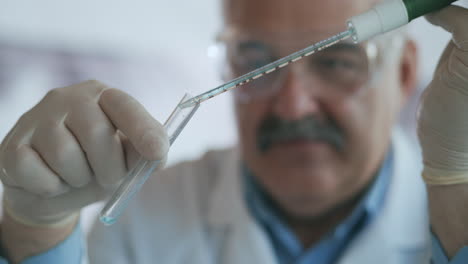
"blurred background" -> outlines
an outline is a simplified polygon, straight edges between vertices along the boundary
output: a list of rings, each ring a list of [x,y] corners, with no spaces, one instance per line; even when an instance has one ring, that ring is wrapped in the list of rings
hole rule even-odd
[[[186,91],[195,94],[220,85],[214,61],[206,55],[220,26],[220,0],[191,1],[187,0],[172,1],[150,0],[127,1],[121,0],[91,0],[71,1],[49,0],[36,1],[18,0],[2,0],[0,11],[0,141],[21,115],[32,107],[51,89],[93,79],[99,80],[110,86],[124,90],[136,98],[162,123]],[[195,158],[209,149],[225,147],[236,143],[236,136],[231,99],[229,92],[203,105],[173,146],[169,155],[169,163]],[[448,34],[430,25],[422,18],[410,24],[411,36],[417,41],[420,48],[420,92],[428,84],[437,61],[449,38]],[[418,101],[416,95],[407,110],[402,114],[402,125],[411,132],[415,126],[415,109]],[[87,230],[99,204],[85,210],[83,223]],[[468,0],[461,0],[459,4],[468,6]],[[214,121],[217,129],[212,130]]]

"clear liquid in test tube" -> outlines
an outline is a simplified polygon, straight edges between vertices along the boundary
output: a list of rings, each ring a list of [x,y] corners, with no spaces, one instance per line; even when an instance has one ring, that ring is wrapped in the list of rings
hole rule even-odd
[[[126,207],[131,199],[141,188],[146,181],[160,164],[161,161],[150,161],[141,157],[136,164],[123,181],[114,192],[103,208],[100,213],[100,221],[106,225],[111,225],[116,222],[118,218]],[[185,94],[164,124],[166,130],[169,137],[170,145],[172,145],[186,125],[190,120],[200,106],[199,103],[189,107],[183,108],[179,105],[192,97],[188,94]]]

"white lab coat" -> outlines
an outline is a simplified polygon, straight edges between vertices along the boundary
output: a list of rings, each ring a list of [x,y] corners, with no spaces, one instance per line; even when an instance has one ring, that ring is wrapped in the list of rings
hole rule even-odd
[[[88,245],[90,264],[106,263],[119,264],[124,263],[147,264],[151,263],[172,264],[210,264],[277,263],[276,259],[266,235],[248,213],[243,197],[238,152],[234,150],[208,152],[201,160],[179,164],[148,180],[143,189],[114,226],[106,227],[99,223],[95,224],[90,234]],[[380,214],[359,235],[352,243],[338,263],[343,264],[362,264],[366,263],[393,264],[408,264],[429,263],[430,251],[430,242],[425,189],[420,177],[421,163],[411,144],[397,131],[392,139],[395,153],[394,170],[386,200]]]

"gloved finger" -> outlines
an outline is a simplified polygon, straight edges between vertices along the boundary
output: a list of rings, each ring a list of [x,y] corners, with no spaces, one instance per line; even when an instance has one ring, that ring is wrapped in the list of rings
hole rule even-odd
[[[11,208],[15,209],[15,214],[22,214],[18,217],[39,221],[49,221],[62,218],[69,214],[77,211],[84,207],[97,201],[103,200],[108,193],[98,185],[97,182],[94,181],[89,184],[80,188],[75,188],[70,191],[58,196],[54,197],[45,198],[18,188],[5,187],[5,197],[6,197]],[[34,203],[34,207],[30,205]]]
[[[15,151],[17,146],[24,144],[29,144],[32,135],[36,127],[36,121],[29,111],[21,116],[15,125],[8,133],[3,140],[0,146],[0,167],[6,156],[10,156],[9,151]]]
[[[76,188],[81,187],[89,183],[93,177],[93,173],[89,165],[85,155],[75,137],[61,120],[56,120],[53,119],[42,122],[36,129],[31,141],[32,146],[39,152],[41,156],[51,169],[69,185]]]
[[[440,76],[443,66],[446,66],[454,49],[455,47],[456,49],[455,43],[454,45],[453,41],[449,41],[441,56],[438,64],[435,71],[435,76]]]
[[[2,166],[0,169],[0,179],[4,186],[13,186],[18,187],[18,185],[13,176],[8,173],[6,166]]]
[[[80,209],[95,202],[103,200],[110,195],[111,190],[102,188],[97,182],[91,182],[91,183],[81,188],[74,189],[71,191],[66,193],[59,197],[55,197],[47,200],[45,206],[52,206],[55,210],[64,211],[68,210],[75,211]]]
[[[9,174],[15,176],[13,186],[16,186],[26,190],[34,194],[46,197],[53,197],[61,194],[69,190],[69,186],[62,181],[44,162],[41,156],[33,149],[27,145],[20,145],[15,151],[11,151],[9,156],[7,157],[4,170]]]
[[[123,147],[124,153],[126,159],[126,163],[127,171],[130,171],[136,164],[138,160],[141,156],[140,155],[136,150],[132,143],[130,141],[127,136],[125,136],[122,132],[118,130],[117,132]]]
[[[456,46],[460,49],[464,51],[468,51],[468,30],[466,26],[468,22],[468,9],[461,7],[452,5],[434,13],[427,15],[426,17],[429,22],[435,25],[440,26],[449,32],[453,34],[453,39]]]
[[[3,141],[0,146],[0,178],[2,182],[6,185],[17,186],[16,182],[15,182],[13,177],[7,172],[6,168],[6,164],[8,164],[9,163],[7,159],[12,157],[12,156],[8,151],[10,150],[15,151],[17,150],[13,147],[12,147],[10,143],[12,142],[14,137],[15,137],[19,138],[18,133],[17,133],[19,129],[18,126],[18,122],[13,129],[9,131],[9,132],[3,140]]]
[[[92,101],[86,101],[72,106],[72,110],[65,120],[65,124],[70,130],[73,135],[77,138],[82,149],[86,154],[87,160],[91,167],[98,182],[104,187],[108,188],[112,187],[120,181],[127,173],[125,164],[125,160],[121,143],[113,126],[96,102]]]
[[[132,143],[137,151],[144,157],[149,160],[162,160],[166,155],[169,149],[169,141],[166,131],[162,125],[158,122],[146,111],[142,105],[130,96],[123,92],[116,89],[108,89],[101,96],[99,103],[104,111],[110,119],[114,125],[126,135]]]

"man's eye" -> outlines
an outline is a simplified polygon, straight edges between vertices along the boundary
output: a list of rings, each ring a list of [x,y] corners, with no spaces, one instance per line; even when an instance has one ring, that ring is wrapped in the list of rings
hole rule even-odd
[[[267,64],[271,63],[274,59],[273,57],[263,54],[252,52],[247,53],[249,54],[243,53],[245,54],[240,54],[235,58],[234,59],[234,64],[245,72],[251,71],[266,65]]]
[[[248,42],[243,42],[236,46],[234,48],[232,55],[232,60],[236,66],[245,72],[254,70],[265,65],[274,61],[274,57],[270,52],[270,50],[268,46],[260,42],[254,41],[246,41]]]
[[[357,71],[361,68],[360,63],[350,59],[340,58],[321,58],[316,61],[317,65],[315,66],[325,69],[339,71],[345,71],[350,70]]]
[[[272,61],[272,60],[265,58],[258,58],[256,59],[252,59],[246,60],[246,66],[251,69],[256,69],[261,67],[264,66]]]

